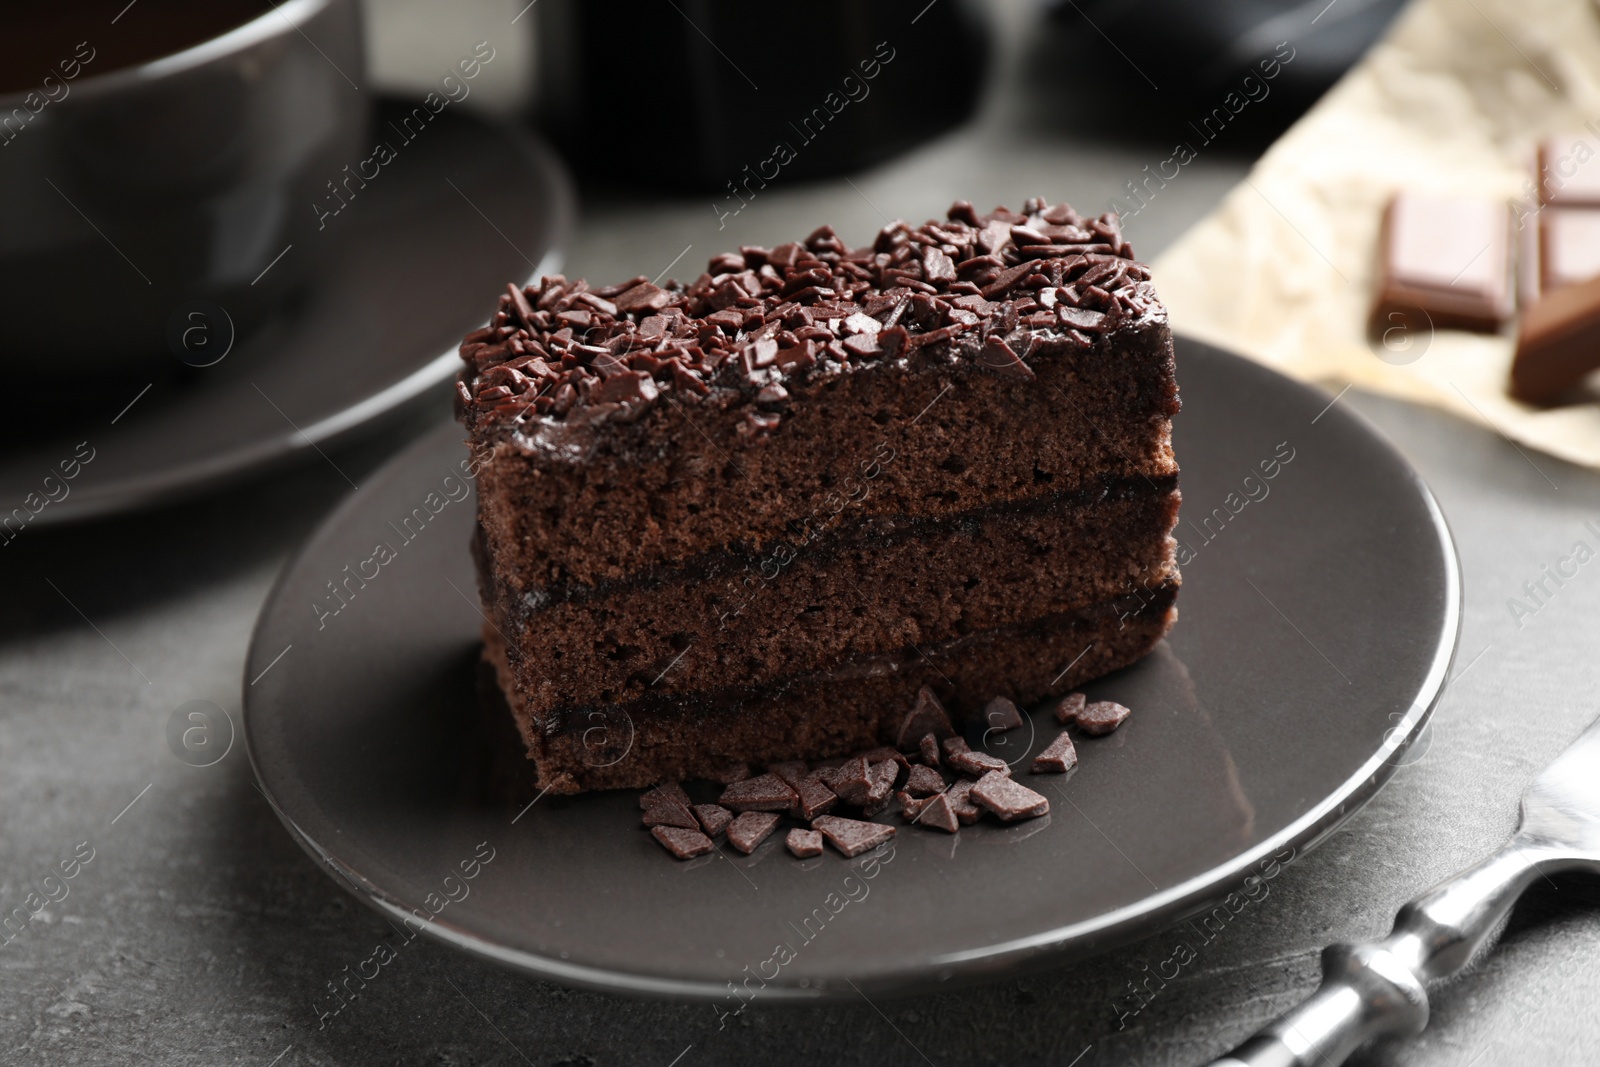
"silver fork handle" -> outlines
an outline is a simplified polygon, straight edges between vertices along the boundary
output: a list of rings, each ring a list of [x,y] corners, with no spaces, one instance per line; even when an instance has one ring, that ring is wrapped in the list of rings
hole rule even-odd
[[[1415,1035],[1423,1030],[1429,1018],[1428,984],[1461,971],[1490,942],[1522,891],[1540,874],[1574,864],[1570,855],[1518,836],[1500,852],[1439,885],[1400,909],[1390,936],[1376,943],[1331,946],[1322,953],[1323,982],[1315,993],[1209,1067],[1335,1067],[1366,1041],[1382,1036]]]

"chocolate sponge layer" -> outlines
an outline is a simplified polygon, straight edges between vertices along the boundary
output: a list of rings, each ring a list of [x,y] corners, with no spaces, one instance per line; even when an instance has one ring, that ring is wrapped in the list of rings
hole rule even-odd
[[[545,717],[565,707],[625,702],[653,694],[698,692],[726,685],[731,678],[757,686],[873,653],[934,643],[1030,619],[1088,608],[1138,589],[1176,579],[1170,530],[1179,504],[1172,478],[1110,481],[1092,489],[1044,495],[1026,503],[932,519],[842,513],[832,527],[778,543],[759,553],[749,549],[724,550],[598,587],[569,585],[520,595],[503,584],[493,590],[495,624],[519,647],[538,650],[535,660],[517,665],[516,680],[529,712]]]
[[[541,787],[556,793],[645,786],[703,776],[733,761],[755,764],[846,755],[890,741],[920,686],[929,685],[955,713],[971,715],[998,694],[1025,706],[1137,661],[1151,650],[1175,621],[1175,582],[1087,610],[1046,617],[968,635],[935,646],[860,657],[823,672],[792,676],[766,686],[730,685],[714,691],[649,697],[620,704],[568,708],[556,717],[535,716],[526,705],[512,679],[504,642],[494,627],[485,627],[487,657],[495,666]]]
[[[1152,317],[1111,333],[1087,351],[1042,345],[1032,360],[1036,381],[1003,376],[968,362],[953,365],[933,356],[872,364],[795,383],[783,424],[768,438],[753,441],[745,431],[747,411],[737,394],[658,402],[633,423],[540,424],[514,436],[473,441],[487,458],[478,469],[480,516],[496,578],[520,592],[571,582],[597,585],[737,543],[758,551],[782,537],[789,523],[821,521],[841,499],[859,498],[873,512],[911,517],[953,515],[1101,484],[1107,478],[1169,478],[1178,473],[1168,431],[1178,407],[1170,336],[1164,318]]]

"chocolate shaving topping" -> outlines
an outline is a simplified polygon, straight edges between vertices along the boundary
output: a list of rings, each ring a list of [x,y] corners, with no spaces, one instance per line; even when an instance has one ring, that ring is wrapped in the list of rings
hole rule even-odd
[[[699,804],[692,807],[692,811],[706,834],[713,837],[725,830],[734,817],[728,809],[716,804]]]
[[[1054,713],[1056,720],[1065,725],[1075,723],[1079,714],[1085,709],[1088,701],[1084,693],[1074,692],[1062,697],[1057,704]]]
[[[1047,798],[999,772],[990,772],[972,786],[970,795],[972,802],[992,812],[1003,821],[1008,822],[1019,819],[1037,817],[1049,812],[1049,803]]]
[[[947,712],[932,690],[924,686],[919,691],[914,705],[902,722],[897,734],[896,742],[899,748],[908,750],[916,747],[923,735],[932,734],[939,739],[951,738],[955,733]]]
[[[651,832],[667,851],[680,860],[685,860],[711,852],[715,847],[711,839],[697,830],[683,829],[666,826],[657,826],[652,828]]]
[[[846,857],[853,857],[879,845],[893,837],[896,829],[892,826],[826,815],[815,820],[812,827],[822,833],[833,846]]]
[[[1031,767],[1032,773],[1064,773],[1077,764],[1078,760],[1074,745],[1067,731],[1063,731],[1049,745],[1034,758]]]
[[[1114,702],[1102,701],[1090,703],[1077,715],[1076,722],[1079,729],[1091,736],[1102,736],[1115,730],[1131,713],[1129,708]]]
[[[1004,731],[1019,728],[1023,725],[1023,719],[1015,703],[1003,696],[993,698],[984,708],[984,719],[989,730]]]
[[[775,813],[756,811],[747,811],[734,818],[726,831],[728,843],[747,855],[753,852],[779,825],[781,817]]]
[[[736,812],[782,812],[790,810],[798,800],[796,792],[775,775],[770,773],[736,782],[725,789],[718,801],[722,806]]]
[[[820,855],[824,848],[824,838],[820,831],[796,828],[788,832],[785,843],[790,852],[800,858],[808,858]]]
[[[828,227],[772,250],[750,247],[717,255],[694,281],[659,286],[642,277],[600,288],[552,274],[525,288],[508,286],[488,327],[474,331],[462,343],[461,399],[469,418],[515,430],[539,423],[631,420],[666,394],[699,398],[717,394],[766,408],[790,399],[784,381],[925,353],[947,366],[968,364],[1022,380],[1036,376],[1028,361],[1085,347],[1133,317],[1162,314],[1145,266],[1135,261],[1114,217],[1084,218],[1065,205],[1049,206],[1036,198],[1019,213],[1000,208],[981,216],[964,200],[952,205],[947,217],[921,226],[892,222],[867,246],[851,249]],[[781,411],[756,410],[746,424],[748,438],[763,438],[781,423]]]

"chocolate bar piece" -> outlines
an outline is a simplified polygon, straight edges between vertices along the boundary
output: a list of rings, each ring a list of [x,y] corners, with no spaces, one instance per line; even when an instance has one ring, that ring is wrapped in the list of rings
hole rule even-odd
[[[1524,314],[1511,370],[1510,392],[1515,398],[1531,404],[1546,404],[1554,401],[1600,366],[1600,276],[1548,294]]]
[[[1600,209],[1564,208],[1547,208],[1540,213],[1540,255],[1539,259],[1541,290],[1546,293],[1600,276]]]
[[[1547,206],[1575,206],[1600,207],[1600,147],[1593,136],[1578,134],[1551,136],[1542,142],[1539,149],[1540,194],[1542,203]]]
[[[1513,312],[1513,293],[1510,273],[1511,217],[1508,205],[1499,201],[1399,193],[1391,201],[1384,215],[1381,243],[1382,264],[1380,288],[1371,323],[1378,334],[1398,325],[1415,330],[1454,328],[1496,333]]]

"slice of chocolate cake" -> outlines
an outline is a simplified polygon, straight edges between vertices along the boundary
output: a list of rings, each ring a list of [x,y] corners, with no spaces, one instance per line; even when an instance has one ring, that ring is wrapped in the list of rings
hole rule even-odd
[[[1171,626],[1179,581],[1171,536],[1179,501],[1169,422],[1179,407],[1167,315],[1115,222],[1036,201],[983,215],[959,201],[944,222],[888,225],[869,246],[852,249],[827,226],[800,242],[718,255],[691,285],[637,279],[599,289],[557,276],[503,295],[491,325],[466,337],[458,398],[477,467],[480,530],[476,547],[488,650],[543,786],[560,793],[715,776],[730,765],[840,756],[894,740],[901,717],[925,684],[957,715],[976,715],[998,693],[1022,705],[1069,690],[1145,655]]]

